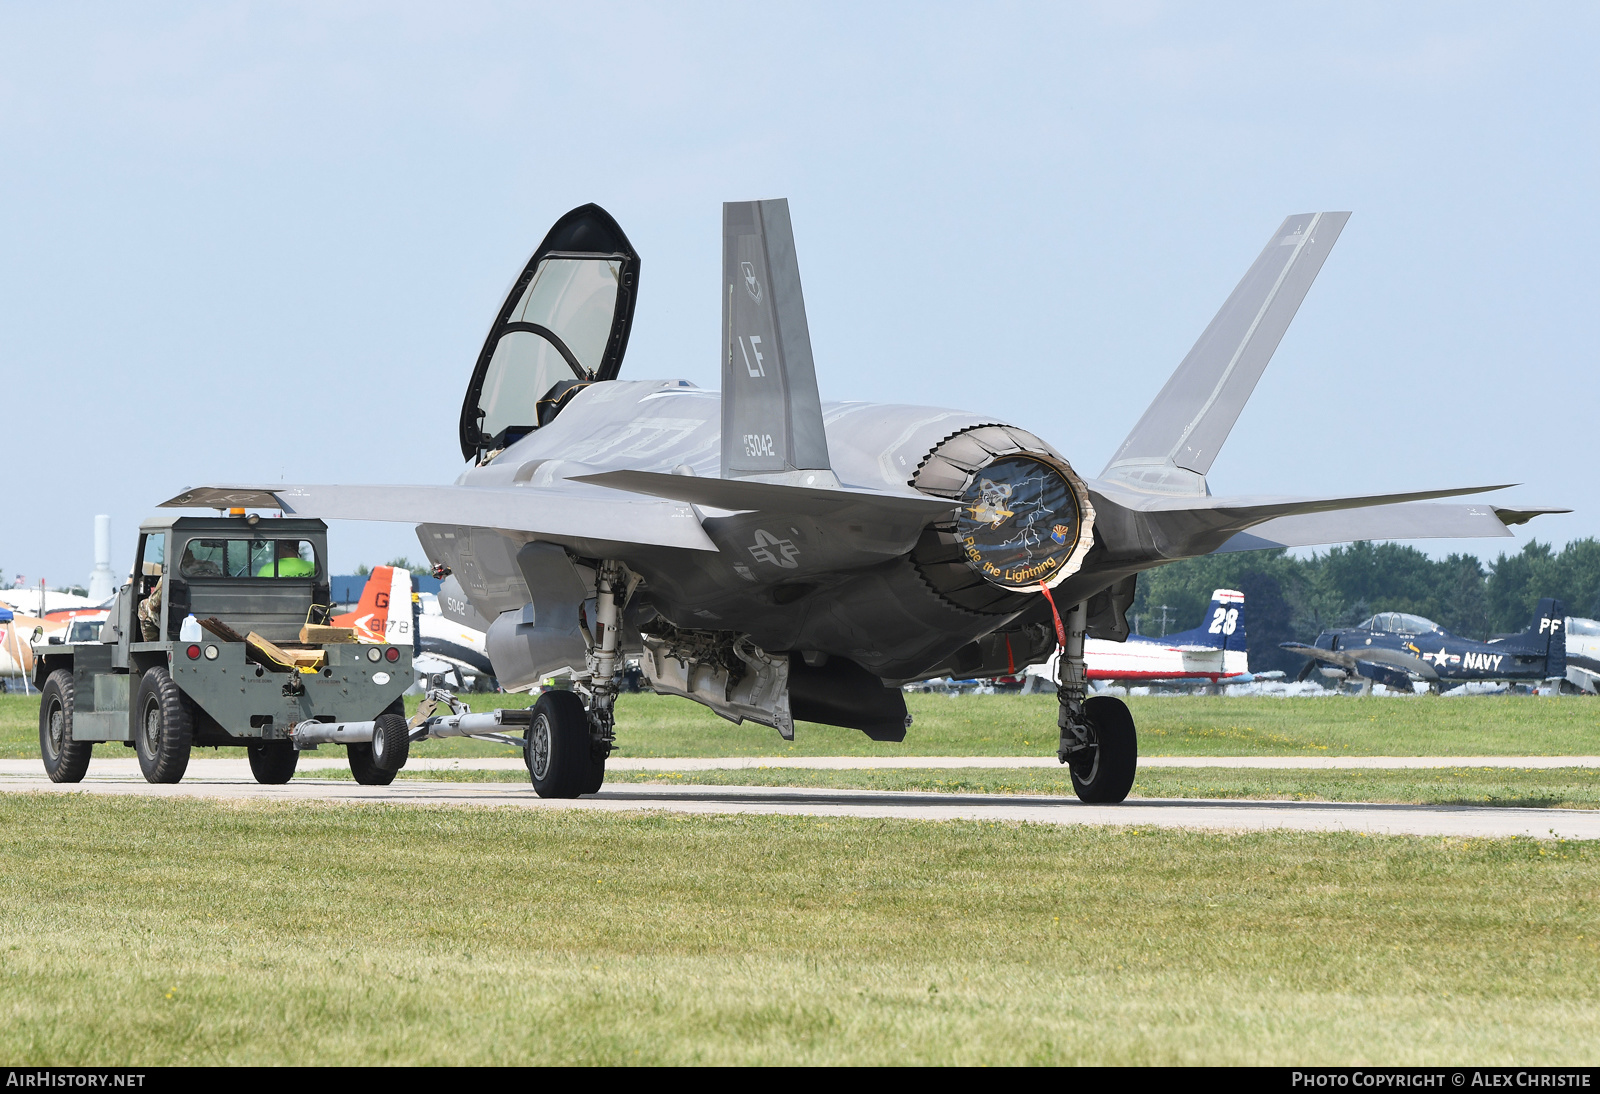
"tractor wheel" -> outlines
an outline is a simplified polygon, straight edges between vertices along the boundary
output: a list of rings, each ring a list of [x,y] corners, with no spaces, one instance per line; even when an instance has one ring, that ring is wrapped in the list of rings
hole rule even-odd
[[[1086,803],[1111,804],[1122,802],[1131,789],[1137,771],[1137,741],[1135,725],[1127,706],[1118,698],[1107,696],[1091,696],[1084,701],[1084,715],[1095,743],[1090,757],[1070,767],[1073,785],[1079,799]]]
[[[153,667],[141,676],[136,700],[135,747],[142,772],[149,783],[176,783],[181,780],[189,761],[193,738],[192,722],[182,691],[163,667]]]
[[[397,772],[403,768],[408,758],[410,741],[409,736],[410,730],[405,717],[403,700],[397,698],[376,720],[376,730],[371,746],[372,760],[375,766],[386,771]]]
[[[257,782],[264,785],[281,785],[291,781],[296,769],[299,753],[289,741],[268,741],[247,746],[247,756],[251,770]]]
[[[76,783],[83,779],[90,761],[93,747],[91,742],[74,742],[71,737],[74,702],[74,684],[72,672],[59,669],[49,674],[41,694],[40,717],[40,749],[46,773],[54,783]]]

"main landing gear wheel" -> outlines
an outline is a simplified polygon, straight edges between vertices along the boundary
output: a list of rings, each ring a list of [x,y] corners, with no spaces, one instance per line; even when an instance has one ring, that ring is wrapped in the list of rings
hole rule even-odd
[[[375,732],[372,744],[352,744],[347,746],[348,759],[354,779],[362,785],[382,786],[391,784],[409,756],[409,731],[404,714],[403,700],[396,699],[376,720]]]
[[[70,735],[74,705],[74,686],[72,672],[59,668],[48,676],[41,695],[40,716],[40,749],[46,773],[54,783],[76,783],[83,779],[91,758],[92,742],[72,742]]]
[[[604,776],[604,765],[594,763],[587,713],[580,698],[574,693],[562,691],[547,691],[535,702],[530,725],[525,735],[524,756],[536,794],[545,798],[573,798],[597,790]]]
[[[183,695],[164,667],[155,667],[143,672],[136,698],[135,747],[142,772],[149,783],[179,783],[189,762],[193,738],[192,721]]]
[[[266,785],[280,785],[289,782],[295,773],[299,753],[289,741],[268,741],[247,746],[247,756],[251,770],[257,782]]]
[[[1137,739],[1134,721],[1127,707],[1120,699],[1109,696],[1092,696],[1084,700],[1083,711],[1094,745],[1083,760],[1070,761],[1071,778],[1077,795],[1084,803],[1111,804],[1122,802],[1130,791],[1137,771]]]
[[[595,758],[591,752],[590,764],[591,774],[581,793],[586,794],[593,794],[598,792],[604,783],[606,757]]]

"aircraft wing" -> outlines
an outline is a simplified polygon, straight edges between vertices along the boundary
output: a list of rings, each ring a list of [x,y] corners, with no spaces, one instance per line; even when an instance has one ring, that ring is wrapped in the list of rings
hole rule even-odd
[[[1294,515],[1275,518],[1236,534],[1219,547],[1216,553],[1337,543],[1358,540],[1394,540],[1510,537],[1509,525],[1525,523],[1536,515],[1571,512],[1570,508],[1528,507],[1517,509],[1486,504],[1454,505],[1419,503],[1401,503],[1357,510]]]
[[[451,524],[527,533],[551,542],[593,541],[716,552],[718,548],[704,531],[692,507],[680,501],[546,487],[505,487],[373,485],[223,485],[192,488],[161,504],[166,508],[280,508],[287,514],[317,518]]]
[[[1298,642],[1285,642],[1278,645],[1283,650],[1353,671],[1356,666],[1356,658],[1346,651],[1334,651]]]
[[[1325,649],[1300,643],[1290,642],[1279,644],[1284,650],[1354,671],[1358,662],[1381,665],[1415,675],[1429,681],[1437,679],[1437,671],[1424,661],[1399,651],[1386,648],[1361,648],[1354,651]]]

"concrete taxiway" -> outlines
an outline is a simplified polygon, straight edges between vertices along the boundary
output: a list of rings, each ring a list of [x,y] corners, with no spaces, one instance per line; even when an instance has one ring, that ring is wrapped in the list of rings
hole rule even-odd
[[[9,775],[0,780],[0,791],[172,798],[526,808],[532,809],[655,810],[699,814],[769,814],[952,821],[957,820],[1075,825],[1152,826],[1228,831],[1294,830],[1430,836],[1600,839],[1600,811],[1308,802],[1169,799],[1131,799],[1117,806],[1088,806],[1071,798],[1015,795],[975,795],[772,787],[620,784],[579,800],[540,800],[526,783],[455,783],[401,780],[387,787],[367,787],[343,780],[298,779],[284,786],[265,786],[213,772],[173,785],[150,785],[138,777],[102,773],[77,784],[53,784],[41,775]]]
[[[613,756],[608,762],[608,770],[676,772],[771,769],[866,770],[978,768],[985,769],[1060,769],[1055,756],[1035,757],[952,756],[948,757],[724,757],[658,758]],[[1163,757],[1140,757],[1140,768],[1230,768],[1300,770],[1491,768],[1517,769],[1600,768],[1600,756],[1325,757],[1321,756],[1247,756]],[[406,771],[525,771],[523,759],[511,757],[413,757],[406,765]],[[240,780],[252,777],[244,758],[192,758],[185,776],[186,780]],[[136,759],[128,755],[111,757],[96,756],[89,768],[89,778],[138,778],[140,773]],[[301,756],[300,771],[349,769],[342,747],[323,754],[313,752]],[[0,785],[12,777],[37,777],[43,773],[38,759],[0,759]]]

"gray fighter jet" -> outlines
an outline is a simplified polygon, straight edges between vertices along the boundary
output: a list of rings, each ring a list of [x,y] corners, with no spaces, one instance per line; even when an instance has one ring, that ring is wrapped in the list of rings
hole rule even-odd
[[[535,788],[548,797],[598,790],[614,740],[613,705],[623,663],[636,657],[653,691],[689,698],[736,722],[751,719],[791,739],[797,719],[855,728],[878,740],[901,741],[910,723],[900,685],[929,677],[1001,675],[1046,660],[1059,644],[1059,755],[1084,801],[1122,801],[1135,778],[1135,723],[1119,699],[1087,695],[1084,636],[1123,640],[1139,571],[1213,551],[1377,538],[1500,536],[1544,509],[1419,502],[1495,488],[1477,487],[1355,497],[1211,496],[1205,476],[1349,214],[1289,216],[1097,479],[1084,479],[1048,441],[984,414],[918,406],[820,400],[788,207],[784,199],[724,205],[721,393],[676,380],[618,380],[639,287],[640,258],[613,218],[592,204],[559,219],[518,276],[493,323],[469,380],[458,429],[466,467],[453,486],[212,486],[187,490],[167,506],[269,507],[300,516],[415,522],[428,559],[459,581],[504,687],[529,690],[553,675],[570,679],[570,690],[546,690],[535,706],[525,748]]]

